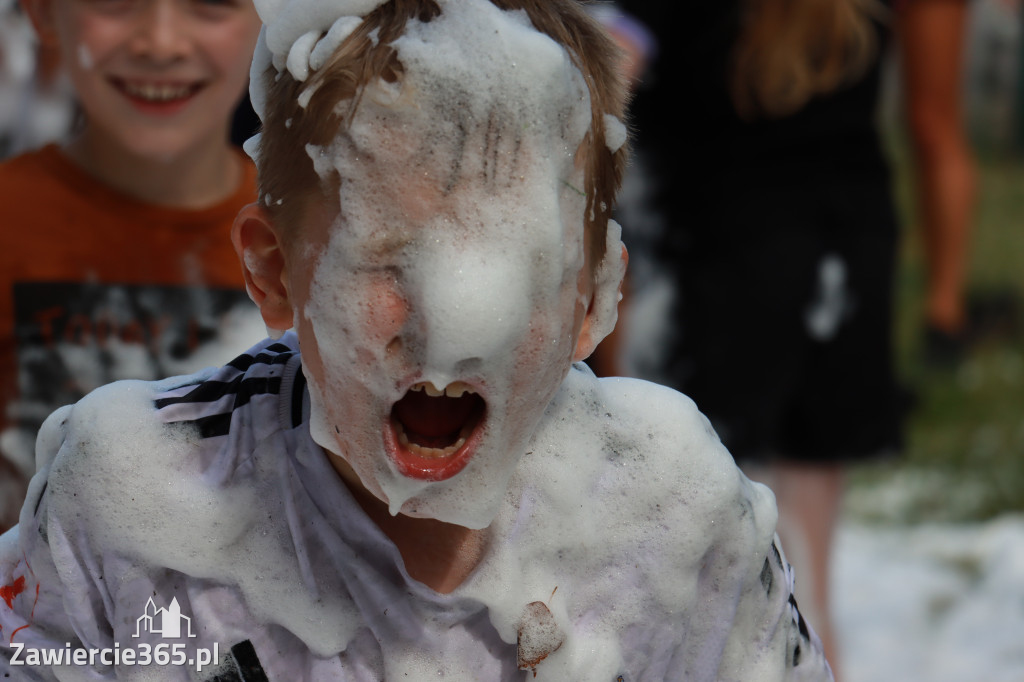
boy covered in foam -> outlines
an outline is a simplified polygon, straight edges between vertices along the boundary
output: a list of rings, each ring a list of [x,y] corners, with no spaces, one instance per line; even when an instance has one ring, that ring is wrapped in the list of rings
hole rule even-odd
[[[827,680],[831,677],[816,640],[796,611],[788,569],[775,543],[773,496],[743,477],[691,401],[675,392],[633,380],[598,380],[579,362],[612,327],[625,260],[617,226],[608,219],[624,157],[623,101],[611,46],[573,1],[489,0],[268,0],[256,3],[266,25],[253,63],[253,100],[266,126],[251,148],[260,167],[261,201],[240,213],[233,235],[250,291],[270,329],[285,330],[222,368],[160,383],[115,383],[52,415],[40,433],[35,478],[17,530],[0,539],[0,670],[27,679],[200,679],[339,680]],[[22,665],[34,651],[105,650],[86,666]],[[165,645],[163,664],[139,665],[139,652]]]

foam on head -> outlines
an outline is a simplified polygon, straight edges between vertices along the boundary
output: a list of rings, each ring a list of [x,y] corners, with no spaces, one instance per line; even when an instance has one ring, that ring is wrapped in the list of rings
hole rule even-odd
[[[303,198],[320,184],[310,165],[300,156],[304,143],[329,144],[360,100],[363,86],[378,78],[391,80],[396,63],[391,43],[404,29],[409,16],[427,20],[442,10],[436,0],[408,0],[379,3],[326,3],[344,13],[333,17],[318,4],[308,15],[302,2],[257,3],[269,25],[263,33],[253,60],[250,83],[252,101],[264,124],[264,133],[251,139],[245,147],[260,167],[261,198],[280,225],[301,224]],[[618,50],[605,32],[573,1],[538,3],[533,0],[492,0],[495,5],[529,16],[535,28],[565,48],[584,75],[593,104],[591,130],[580,151],[580,161],[586,169],[582,190],[587,196],[588,249],[591,263],[597,265],[604,253],[606,225],[626,161],[626,129],[621,120],[625,105],[625,86],[617,66]],[[273,165],[260,163],[261,154],[275,159]]]
[[[362,18],[388,0],[254,0],[254,4],[264,25],[259,37],[250,72],[250,97],[254,109],[261,119],[265,119],[266,107],[266,93],[263,79],[267,69],[272,66],[279,74],[287,69],[297,81],[305,81],[310,69],[318,69],[341,43],[359,24]]]
[[[322,187],[336,187],[340,211],[323,242],[304,254],[303,261],[315,265],[305,306],[296,310],[296,327],[314,337],[323,369],[309,377],[313,401],[312,433],[319,444],[344,456],[365,484],[392,508],[473,527],[485,527],[495,514],[515,465],[574,354],[576,325],[591,303],[589,287],[580,285],[587,258],[583,227],[588,211],[586,164],[580,152],[595,120],[587,82],[565,47],[534,27],[526,11],[504,11],[485,0],[441,0],[440,13],[429,20],[412,19],[389,45],[401,67],[397,78],[366,82],[353,109],[350,102],[335,103],[346,117],[335,139],[305,147]],[[381,450],[381,422],[405,393],[408,374],[439,387],[467,380],[486,393],[487,415],[483,444],[458,476],[438,482],[405,477]],[[299,83],[323,81],[312,77],[379,3],[331,3],[340,16],[317,8],[302,17],[305,3],[293,1],[257,4],[266,23],[254,61],[253,98],[261,114],[265,103],[263,70],[269,67]],[[599,338],[613,327],[621,273],[619,230],[613,225],[604,250],[613,257],[592,268],[596,285],[591,330]],[[341,385],[374,409],[344,412],[345,396],[331,395]],[[302,108],[309,104],[309,87],[293,89]],[[386,315],[403,318],[381,339]],[[622,129],[605,136],[619,149]]]

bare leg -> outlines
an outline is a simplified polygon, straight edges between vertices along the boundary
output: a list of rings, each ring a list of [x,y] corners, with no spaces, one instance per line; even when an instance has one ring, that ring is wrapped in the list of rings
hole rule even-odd
[[[747,469],[748,476],[769,486],[775,493],[780,516],[778,530],[787,559],[794,567],[796,578],[796,595],[800,608],[822,640],[826,657],[832,667],[837,682],[841,679],[839,650],[833,626],[829,595],[830,587],[830,562],[835,528],[838,522],[844,487],[844,468],[837,464],[806,464],[779,462],[763,468]]]
[[[898,32],[906,92],[906,106],[915,159],[919,213],[923,235],[928,274],[926,320],[932,326],[951,335],[962,332],[964,324],[964,288],[969,242],[975,198],[975,171],[972,153],[965,135],[961,95],[964,34],[968,3],[958,0],[908,0],[899,12]]]

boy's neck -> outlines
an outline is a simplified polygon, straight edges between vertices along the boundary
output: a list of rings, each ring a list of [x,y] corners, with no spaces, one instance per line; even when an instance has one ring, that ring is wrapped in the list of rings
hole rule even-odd
[[[349,489],[367,515],[398,548],[410,577],[443,594],[449,594],[465,581],[483,558],[488,536],[487,529],[475,530],[429,518],[415,518],[403,514],[391,515],[387,505],[365,489],[357,480],[353,485],[346,473],[356,476],[341,457],[331,454],[327,454]]]
[[[161,206],[185,209],[200,209],[209,207],[227,198],[237,190],[243,175],[243,168],[238,155],[225,138],[219,144],[201,145],[168,159],[159,159],[137,155],[105,139],[102,133],[88,127],[64,147],[65,154],[79,167],[104,184],[143,202]]]

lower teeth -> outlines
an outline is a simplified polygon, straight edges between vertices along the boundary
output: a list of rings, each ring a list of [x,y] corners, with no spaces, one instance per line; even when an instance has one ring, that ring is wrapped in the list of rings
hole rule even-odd
[[[396,424],[399,443],[408,450],[414,454],[424,457],[431,458],[440,458],[452,455],[460,449],[466,442],[466,433],[461,433],[458,439],[452,444],[443,448],[436,448],[420,445],[410,441],[404,429],[400,424]]]

